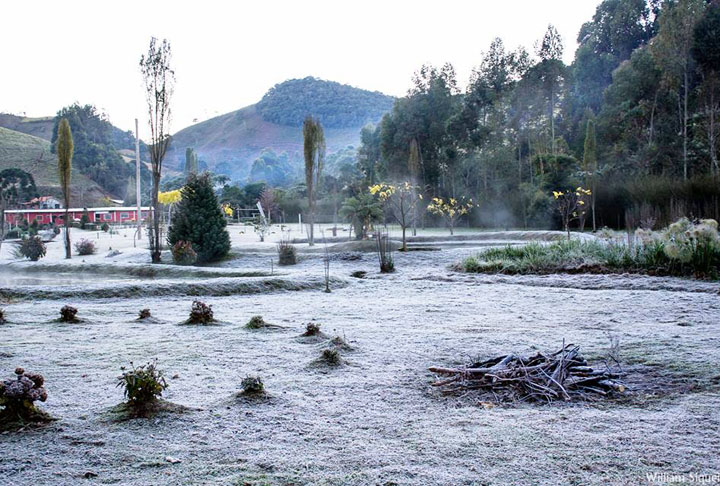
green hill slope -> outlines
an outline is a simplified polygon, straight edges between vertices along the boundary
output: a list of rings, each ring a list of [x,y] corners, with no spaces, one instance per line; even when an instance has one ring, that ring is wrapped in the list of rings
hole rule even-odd
[[[15,167],[26,171],[32,174],[41,195],[52,195],[58,198],[61,194],[57,172],[57,160],[54,155],[50,153],[50,144],[47,140],[15,131],[0,127],[0,169]],[[72,206],[90,206],[101,202],[106,193],[96,184],[74,169],[72,177]]]
[[[294,162],[300,164],[302,159],[303,142],[301,125],[305,115],[312,114],[323,121],[328,152],[333,152],[351,145],[359,145],[361,127],[368,123],[377,123],[385,112],[391,110],[394,99],[381,93],[371,92],[333,82],[309,78],[290,80],[273,87],[258,104],[216,117],[181,130],[173,136],[171,147],[166,157],[166,168],[180,171],[184,165],[185,149],[192,146],[203,161],[214,171],[228,175],[235,179],[242,179],[248,175],[251,164],[266,147],[278,153],[286,151]]]

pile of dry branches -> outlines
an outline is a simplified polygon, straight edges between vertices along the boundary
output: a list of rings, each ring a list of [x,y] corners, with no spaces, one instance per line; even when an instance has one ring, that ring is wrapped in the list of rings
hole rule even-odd
[[[492,393],[497,401],[544,401],[586,399],[595,396],[603,396],[625,392],[625,386],[616,380],[620,378],[620,372],[611,370],[609,365],[605,365],[603,370],[594,370],[581,355],[577,346],[571,344],[548,356],[540,352],[528,358],[512,354],[497,357],[462,368],[430,367],[430,372],[450,377],[432,384],[450,392],[469,390],[479,390]]]

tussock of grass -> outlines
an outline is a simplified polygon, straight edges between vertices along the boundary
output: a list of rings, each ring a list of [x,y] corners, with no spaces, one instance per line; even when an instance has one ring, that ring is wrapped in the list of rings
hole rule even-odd
[[[706,278],[717,278],[717,261],[708,267],[696,265],[693,261],[685,262],[667,257],[662,240],[636,244],[632,248],[625,244],[572,240],[543,245],[535,242],[521,246],[511,246],[489,249],[462,262],[458,269],[474,273],[531,274],[570,273],[641,273],[661,275],[696,276]]]

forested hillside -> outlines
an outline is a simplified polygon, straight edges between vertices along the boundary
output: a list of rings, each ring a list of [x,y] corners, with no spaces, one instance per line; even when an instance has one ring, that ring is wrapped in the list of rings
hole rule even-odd
[[[230,176],[235,180],[245,180],[250,174],[252,164],[266,149],[280,154],[285,153],[291,162],[299,168],[302,163],[302,136],[301,125],[306,115],[313,114],[323,121],[328,152],[335,152],[351,145],[356,147],[360,141],[360,130],[367,123],[376,123],[392,108],[393,98],[376,92],[370,92],[333,82],[308,77],[303,79],[290,80],[272,87],[259,103],[205,121],[184,129],[174,135],[167,157],[167,168],[180,171],[184,164],[184,156],[187,148],[194,148],[202,164],[216,172]]]
[[[380,93],[363,90],[335,82],[306,77],[306,78],[289,80],[276,85],[268,91],[257,105],[257,109],[264,120],[281,125],[300,127],[308,114],[319,119],[325,128],[344,128],[361,127],[368,123],[374,123],[392,108],[394,98]]]

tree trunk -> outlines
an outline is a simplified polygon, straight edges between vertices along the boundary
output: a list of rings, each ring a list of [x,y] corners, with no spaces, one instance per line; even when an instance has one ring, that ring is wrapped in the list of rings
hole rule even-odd
[[[71,259],[70,233],[69,232],[70,227],[69,214],[69,209],[66,203],[64,223],[65,229],[65,238],[66,255],[66,259]]]
[[[688,68],[686,62],[684,72],[684,88],[683,111],[683,172],[684,180],[688,180],[688,171],[687,148],[687,137],[688,115]]]
[[[160,230],[160,224],[161,212],[158,198],[159,188],[159,175],[153,174],[153,191],[152,198],[153,216],[152,221],[153,229],[153,233],[151,237],[151,259],[152,263],[161,263]]]

